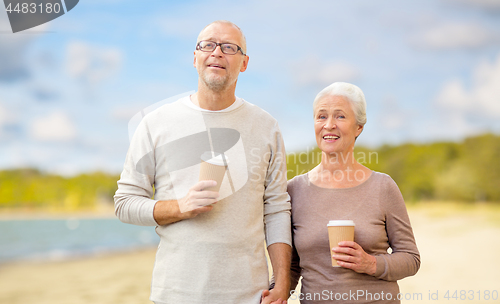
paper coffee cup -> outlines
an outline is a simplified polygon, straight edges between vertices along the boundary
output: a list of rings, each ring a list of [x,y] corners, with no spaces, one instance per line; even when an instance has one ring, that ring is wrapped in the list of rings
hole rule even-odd
[[[352,220],[332,220],[327,224],[328,229],[330,249],[330,256],[335,253],[331,250],[335,247],[338,247],[338,243],[342,241],[354,241],[354,231],[355,225]],[[332,267],[340,267],[337,262],[333,257],[332,260]],[[336,253],[339,255],[345,255],[340,253]]]
[[[209,151],[204,153],[201,157],[201,164],[199,177],[199,181],[204,180],[215,180],[217,183],[217,185],[213,187],[209,187],[204,190],[206,190],[219,192],[225,173],[228,161],[227,156],[220,154],[216,154]]]

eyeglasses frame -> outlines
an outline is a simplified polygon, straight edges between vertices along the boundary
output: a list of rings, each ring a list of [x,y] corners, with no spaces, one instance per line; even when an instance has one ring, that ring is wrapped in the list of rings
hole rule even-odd
[[[233,55],[237,54],[238,51],[240,51],[242,55],[246,56],[241,47],[236,44],[232,43],[225,43],[227,42],[222,43],[218,43],[213,41],[207,40],[201,40],[203,41],[199,41],[196,46],[196,50],[199,50],[205,52],[213,52],[219,46],[221,50],[221,52],[227,55]],[[236,53],[232,54],[228,54],[224,52],[222,46],[224,44],[229,44],[237,46],[238,49],[237,49]],[[205,51],[201,49],[200,44],[200,43],[204,42],[208,42],[213,43],[216,45],[214,49],[211,51]]]

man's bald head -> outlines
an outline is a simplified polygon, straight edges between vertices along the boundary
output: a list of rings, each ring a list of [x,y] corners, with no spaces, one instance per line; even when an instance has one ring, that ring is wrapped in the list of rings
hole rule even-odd
[[[246,54],[247,49],[246,46],[246,39],[242,31],[238,26],[231,22],[226,20],[217,20],[207,25],[200,33],[197,39],[197,43],[203,39],[202,36],[205,30],[212,25],[217,24],[225,24],[230,25],[237,29],[241,34],[241,36],[240,41],[238,45],[242,48],[243,52]]]

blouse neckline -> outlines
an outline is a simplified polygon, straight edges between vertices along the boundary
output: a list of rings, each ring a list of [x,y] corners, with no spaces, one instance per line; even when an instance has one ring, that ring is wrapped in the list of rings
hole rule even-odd
[[[373,179],[376,172],[372,170],[370,175],[366,180],[361,183],[357,185],[352,187],[342,188],[328,188],[319,186],[313,183],[309,178],[309,172],[305,173],[305,178],[307,183],[319,189],[328,190],[349,190],[358,188],[366,184],[371,180]]]

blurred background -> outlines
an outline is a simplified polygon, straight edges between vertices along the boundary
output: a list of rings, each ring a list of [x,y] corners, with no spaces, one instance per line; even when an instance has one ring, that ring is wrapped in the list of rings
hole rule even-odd
[[[401,290],[413,295],[402,303],[443,302],[500,303],[500,262],[494,256],[500,249],[500,0],[348,1],[169,1],[85,0],[63,16],[35,28],[13,34],[4,7],[0,8],[0,282],[0,303],[23,303],[35,300],[39,303],[148,303],[149,285],[157,238],[153,227],[137,227],[120,223],[113,215],[112,199],[129,145],[129,121],[138,111],[169,98],[197,90],[197,73],[192,64],[197,35],[206,24],[222,18],[238,24],[248,40],[249,69],[238,77],[237,95],[271,113],[280,124],[288,154],[288,178],[307,172],[319,162],[313,131],[312,100],[320,90],[336,80],[354,83],[364,91],[368,107],[368,122],[356,145],[357,159],[372,169],[390,174],[404,194],[422,258],[422,267],[417,276],[400,281]]]

